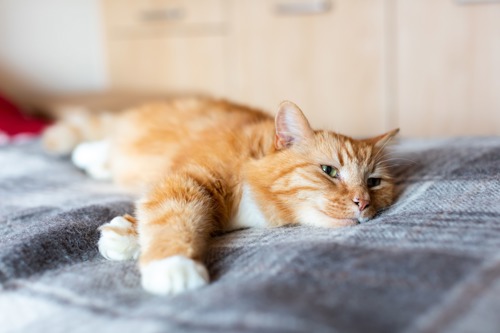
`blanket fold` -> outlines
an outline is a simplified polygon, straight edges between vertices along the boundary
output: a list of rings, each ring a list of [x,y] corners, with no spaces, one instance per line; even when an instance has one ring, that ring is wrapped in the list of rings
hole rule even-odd
[[[212,280],[209,286],[174,297],[160,297],[147,294],[141,289],[138,269],[134,261],[112,262],[101,257],[97,251],[98,227],[118,215],[133,213],[134,198],[117,190],[113,185],[89,179],[66,159],[44,155],[38,141],[0,147],[0,332],[364,332],[497,332],[500,325],[500,152],[500,137],[403,141],[392,154],[399,195],[395,204],[367,223],[351,227],[332,229],[293,227],[239,230],[214,237],[206,261]]]

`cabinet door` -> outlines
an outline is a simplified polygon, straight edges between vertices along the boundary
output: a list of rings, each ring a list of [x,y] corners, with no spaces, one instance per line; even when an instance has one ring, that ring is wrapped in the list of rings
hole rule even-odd
[[[108,66],[112,90],[160,92],[173,94],[178,93],[209,93],[221,95],[226,93],[226,66],[225,55],[227,24],[227,7],[222,0],[105,0],[104,11],[106,18],[108,39]]]
[[[460,5],[457,1],[445,0],[398,0],[396,6],[396,41],[395,50],[397,59],[395,93],[400,125],[404,134],[414,136],[487,135],[500,135],[500,3],[480,3],[472,5]]]
[[[154,92],[163,92],[172,94],[179,93],[207,93],[219,95],[225,94],[226,90],[225,64],[223,51],[225,40],[221,37],[193,37],[189,38],[175,37],[169,37],[160,39],[136,39],[113,40],[108,43],[109,63],[109,70],[112,90],[126,90]]]
[[[229,53],[229,59],[231,68],[229,90],[231,97],[249,104],[275,111],[278,104],[285,99],[292,100],[302,108],[314,126],[331,129],[353,135],[362,136],[376,134],[388,128],[384,94],[384,6],[382,0],[293,0],[236,0],[233,9],[233,21]]]

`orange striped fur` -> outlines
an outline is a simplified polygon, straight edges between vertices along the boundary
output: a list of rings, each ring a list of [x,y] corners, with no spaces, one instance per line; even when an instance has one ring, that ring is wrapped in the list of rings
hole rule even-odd
[[[181,255],[202,262],[209,236],[215,231],[233,228],[233,221],[242,205],[258,209],[269,227],[291,224],[304,224],[331,227],[351,225],[370,219],[381,209],[390,205],[394,198],[394,185],[385,160],[384,146],[398,131],[393,131],[372,139],[358,140],[328,131],[313,131],[299,108],[290,102],[282,103],[275,119],[259,111],[227,102],[208,99],[180,99],[167,102],[149,104],[117,115],[111,128],[101,135],[111,141],[110,155],[107,163],[114,181],[143,195],[136,205],[136,221],[132,218],[125,218],[131,223],[129,231],[115,229],[117,233],[138,232],[141,265],[172,256]],[[322,168],[336,168],[338,177],[330,177]],[[368,178],[380,178],[380,185],[370,187]],[[241,198],[245,187],[252,198]],[[45,140],[53,144],[54,138],[47,134]],[[56,127],[65,125],[63,120]],[[110,230],[116,227],[104,226]]]

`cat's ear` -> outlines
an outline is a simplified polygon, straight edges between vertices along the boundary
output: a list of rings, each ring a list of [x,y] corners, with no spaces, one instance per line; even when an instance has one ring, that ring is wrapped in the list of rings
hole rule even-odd
[[[386,146],[390,140],[394,138],[398,133],[399,132],[399,128],[398,128],[388,132],[370,139],[369,140],[374,146],[378,148],[382,148]]]
[[[298,106],[293,103],[288,101],[284,101],[280,105],[275,118],[275,126],[276,132],[275,143],[276,149],[280,150],[289,147],[294,144],[313,138],[314,133],[307,119]]]

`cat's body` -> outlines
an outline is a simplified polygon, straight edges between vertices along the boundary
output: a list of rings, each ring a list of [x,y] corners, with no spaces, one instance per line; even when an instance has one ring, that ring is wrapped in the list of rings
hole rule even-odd
[[[288,224],[302,224],[327,227],[353,225],[373,217],[377,211],[391,204],[393,200],[393,184],[384,161],[383,147],[396,131],[368,140],[356,140],[326,131],[313,131],[300,110],[293,104],[288,102],[281,105],[275,120],[261,112],[226,102],[207,99],[183,99],[148,105],[113,116],[112,126],[101,126],[105,130],[88,139],[100,139],[99,143],[84,143],[76,148],[73,154],[74,162],[96,178],[111,178],[116,182],[139,193],[146,192],[136,204],[136,217],[118,217],[101,228],[100,252],[109,259],[120,260],[139,257],[143,285],[148,291],[159,294],[172,294],[208,283],[208,274],[202,263],[209,236],[215,231],[249,227],[281,226]],[[62,127],[71,126],[62,121],[46,132],[45,141],[55,151]]]

